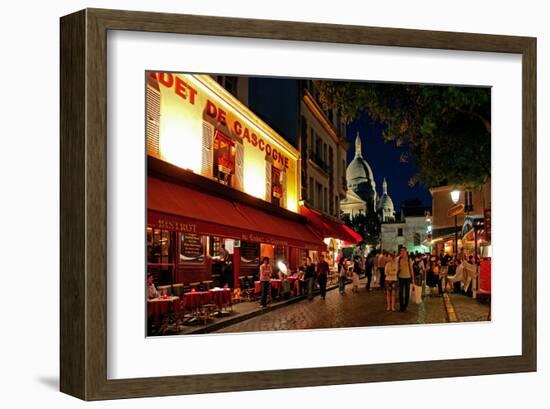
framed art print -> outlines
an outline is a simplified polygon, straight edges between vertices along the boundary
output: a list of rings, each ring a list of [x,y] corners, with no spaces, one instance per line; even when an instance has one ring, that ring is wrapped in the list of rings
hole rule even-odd
[[[536,371],[536,42],[534,38],[92,9],[86,9],[61,18],[61,391],[89,400]]]

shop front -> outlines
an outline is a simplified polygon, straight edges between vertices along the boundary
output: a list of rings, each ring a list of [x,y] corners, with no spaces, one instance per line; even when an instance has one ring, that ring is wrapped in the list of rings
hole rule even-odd
[[[244,277],[252,281],[257,277],[259,265],[263,257],[269,257],[276,273],[282,263],[293,272],[310,251],[321,251],[324,247],[323,241],[308,224],[306,218],[298,214],[299,170],[299,152],[209,76],[150,72],[147,77],[147,262],[148,272],[153,274],[159,284],[172,284],[221,286],[238,287]]]
[[[323,243],[299,215],[287,217],[271,213],[245,202],[240,202],[208,193],[193,186],[173,183],[160,177],[148,176],[148,205],[147,226],[148,236],[160,237],[160,254],[165,255],[159,264],[150,263],[149,267],[151,274],[156,269],[164,273],[159,277],[163,284],[182,283],[186,285],[197,283],[209,282],[213,285],[222,286],[226,284],[231,287],[239,286],[239,277],[256,277],[261,259],[266,256],[270,259],[276,272],[281,261],[292,271],[296,269],[301,260],[309,250],[318,251],[323,249]],[[158,254],[159,250],[151,249],[151,254]],[[223,257],[224,252],[222,248],[227,252],[227,257]]]
[[[473,257],[476,270],[474,287],[477,291],[478,295],[491,295],[491,257],[490,216],[490,209],[485,209],[484,215],[470,215],[465,218],[463,229],[463,242],[464,244],[463,251],[466,258]]]

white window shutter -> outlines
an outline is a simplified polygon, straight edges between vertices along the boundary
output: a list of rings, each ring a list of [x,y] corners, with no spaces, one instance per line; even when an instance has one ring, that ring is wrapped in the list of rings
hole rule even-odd
[[[147,98],[146,105],[147,114],[146,129],[146,144],[147,154],[158,158],[160,154],[159,149],[160,125],[160,92],[152,87],[147,85],[146,98]]]
[[[209,123],[203,120],[202,150],[201,175],[211,178],[213,177],[213,149],[214,127]]]
[[[272,174],[272,164],[268,161],[266,161],[266,196],[265,200],[269,202],[273,201],[272,200],[272,184],[271,180]]]
[[[240,143],[236,143],[235,146],[236,150],[235,167],[236,184],[235,188],[239,190],[244,190],[243,170],[244,150],[244,146]]]

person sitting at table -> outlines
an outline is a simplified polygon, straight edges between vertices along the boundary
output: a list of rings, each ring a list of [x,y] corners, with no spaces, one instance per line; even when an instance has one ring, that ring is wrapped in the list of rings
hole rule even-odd
[[[304,294],[305,290],[305,282],[304,277],[305,273],[304,268],[303,266],[299,266],[296,274],[295,275],[295,280],[293,284],[293,292],[294,296],[300,295]]]
[[[160,298],[160,294],[156,288],[154,284],[154,278],[152,274],[148,274],[147,277],[147,281],[148,299]]]
[[[260,266],[259,273],[260,282],[261,288],[261,303],[262,307],[267,307],[267,298],[270,286],[271,276],[273,272],[272,267],[269,261],[269,257],[264,257]]]

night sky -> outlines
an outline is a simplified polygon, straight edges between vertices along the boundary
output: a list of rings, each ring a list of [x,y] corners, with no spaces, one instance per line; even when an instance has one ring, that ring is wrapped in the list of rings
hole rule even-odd
[[[399,212],[402,201],[410,199],[419,199],[424,206],[431,206],[431,196],[428,190],[418,184],[413,187],[408,186],[409,179],[417,173],[414,163],[410,162],[406,163],[400,162],[401,153],[407,151],[407,146],[396,147],[395,142],[389,142],[385,143],[382,137],[382,126],[370,120],[366,113],[362,117],[347,126],[347,137],[350,144],[347,157],[348,164],[353,158],[355,150],[355,138],[357,131],[361,133],[364,158],[370,165],[374,174],[378,194],[382,195],[382,181],[385,176],[388,183],[388,192],[393,201],[395,210]],[[299,108],[298,105],[293,105],[292,101],[299,101],[298,88],[296,79],[272,77],[249,77],[249,87],[248,104],[255,113],[282,135],[292,136],[296,137],[296,131],[298,127],[296,123],[296,112]],[[285,101],[285,103],[274,103],[274,101]],[[296,144],[296,139],[290,142]]]
[[[382,195],[382,184],[384,176],[388,184],[388,193],[392,199],[396,212],[398,212],[403,201],[410,199],[420,199],[425,206],[431,206],[431,193],[422,185],[417,183],[414,187],[410,187],[408,183],[410,178],[416,174],[416,168],[411,157],[407,163],[400,162],[401,152],[407,152],[407,146],[397,147],[394,141],[385,142],[382,136],[382,125],[373,122],[366,114],[354,121],[347,126],[347,138],[350,144],[347,156],[348,164],[355,156],[355,139],[358,130],[361,136],[363,157],[369,164],[374,174],[378,195]]]

